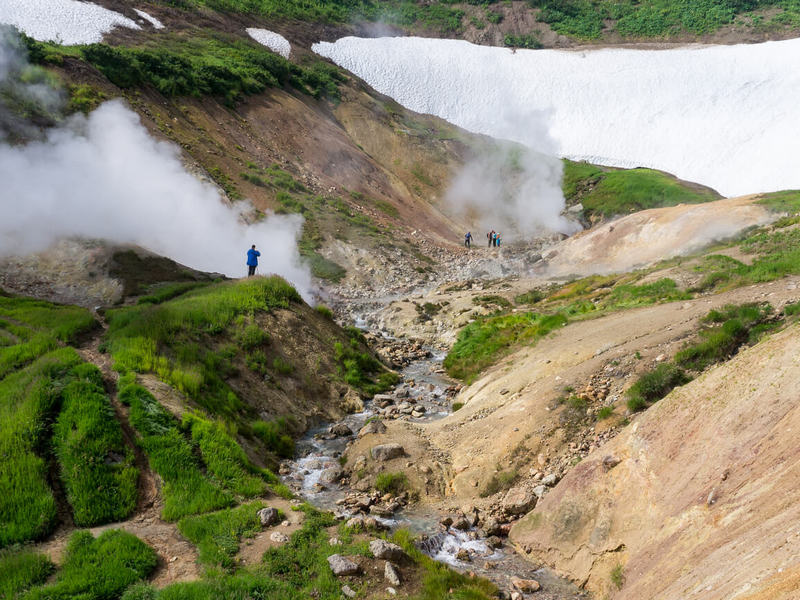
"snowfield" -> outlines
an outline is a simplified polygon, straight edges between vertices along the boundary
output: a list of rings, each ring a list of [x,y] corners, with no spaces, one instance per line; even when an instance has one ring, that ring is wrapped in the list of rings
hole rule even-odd
[[[29,36],[41,41],[53,41],[65,45],[75,45],[101,42],[103,35],[118,26],[140,29],[139,25],[132,20],[116,12],[88,2],[80,2],[76,0],[0,0],[0,22],[15,26]]]
[[[727,196],[800,187],[800,105],[800,40],[729,46],[695,46],[666,50],[603,49],[578,51],[523,50],[478,46],[463,41],[414,38],[387,38],[367,39],[348,37],[332,43],[315,43],[314,51],[356,74],[378,90],[416,112],[433,114],[472,131],[517,141],[544,152],[613,166],[646,166],[668,171],[684,179],[709,185]]]
[[[289,58],[291,51],[291,44],[286,38],[279,34],[265,29],[253,28],[249,28],[245,30],[251,38],[287,59]]]
[[[139,9],[134,8],[133,10],[143,19],[147,21],[156,29],[163,29],[164,25],[156,18],[144,11]]]

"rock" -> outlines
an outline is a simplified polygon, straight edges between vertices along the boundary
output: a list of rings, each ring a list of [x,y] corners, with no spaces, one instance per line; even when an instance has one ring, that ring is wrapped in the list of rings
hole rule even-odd
[[[607,455],[607,456],[603,458],[602,463],[604,470],[608,471],[612,469],[616,466],[622,461],[616,457],[611,455]]]
[[[512,577],[511,580],[512,585],[518,590],[523,593],[532,593],[538,591],[541,587],[538,581],[530,579],[523,579]]]
[[[464,531],[468,530],[471,526],[470,521],[465,517],[461,516],[453,522],[452,527],[459,530]]]
[[[367,423],[362,427],[358,433],[358,437],[363,437],[369,434],[381,434],[386,432],[386,427],[384,423],[379,419],[375,419]]]
[[[445,516],[441,518],[439,522],[443,527],[447,529],[448,528],[452,525],[454,521],[452,517],[450,516]]]
[[[275,531],[270,534],[270,540],[276,543],[280,543],[281,544],[285,543],[289,541],[289,537],[285,534],[279,531]]]
[[[385,580],[389,583],[394,586],[400,586],[401,582],[400,576],[398,571],[389,561],[385,562],[384,575]]]
[[[344,437],[353,435],[353,431],[344,423],[337,423],[330,428],[330,432],[337,437]]]
[[[491,536],[486,539],[486,543],[489,547],[494,549],[499,548],[503,546],[503,541],[497,536]]]
[[[407,554],[400,546],[381,539],[371,540],[369,546],[371,552],[375,558],[386,560],[399,561],[407,558]]]
[[[537,499],[541,499],[545,494],[547,491],[547,487],[543,485],[540,485],[533,488],[533,493],[536,497]]]
[[[523,600],[524,598],[522,594],[516,591],[510,593],[510,600]]]
[[[386,590],[387,594],[394,596],[397,595],[397,590],[391,587],[387,587]]]
[[[471,562],[471,558],[469,552],[464,548],[460,548],[455,556],[456,559],[463,562]]]
[[[384,525],[384,524],[373,517],[368,517],[364,519],[364,527],[368,530],[372,530],[379,531],[388,529],[388,526]]]
[[[509,390],[504,388],[500,392],[499,391],[500,395],[505,395],[509,393]]]
[[[535,506],[537,497],[524,487],[515,487],[508,491],[502,502],[503,509],[508,513],[514,515],[518,515],[525,514]]]
[[[385,461],[404,456],[405,452],[403,447],[399,444],[395,443],[390,443],[386,444],[383,444],[372,447],[371,452],[372,458],[377,461]]]
[[[554,486],[558,480],[557,475],[553,473],[546,475],[541,481],[541,484],[550,487]]]
[[[263,508],[257,512],[262,527],[268,527],[273,525],[277,523],[279,519],[279,513],[277,509],[273,508]]]
[[[353,470],[358,471],[365,468],[367,463],[367,458],[363,455],[359,455],[355,460],[353,464]]]
[[[342,545],[342,541],[335,537],[333,537],[328,540],[329,545],[334,546]]]
[[[343,470],[339,466],[326,469],[321,472],[319,479],[320,483],[327,484],[333,484],[338,482],[342,478],[343,474]]]
[[[365,528],[365,518],[358,516],[349,519],[346,523],[346,527],[355,531],[359,531]]]
[[[337,576],[344,576],[355,575],[360,572],[360,568],[358,564],[346,557],[338,554],[330,555],[327,560],[332,572]]]
[[[341,401],[341,409],[348,413],[356,413],[364,411],[364,405],[359,393],[352,389],[348,389]]]
[[[354,598],[357,596],[357,592],[356,592],[347,585],[343,585],[341,591],[342,593],[345,597],[350,598]]]
[[[495,519],[490,517],[486,521],[483,526],[483,531],[487,537],[500,535],[501,530],[501,526],[499,522]]]

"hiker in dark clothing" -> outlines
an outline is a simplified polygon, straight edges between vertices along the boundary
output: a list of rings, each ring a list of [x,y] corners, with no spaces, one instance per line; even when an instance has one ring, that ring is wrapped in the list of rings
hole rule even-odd
[[[464,240],[465,247],[470,248],[471,246],[472,235],[470,231],[465,234],[465,242]]]
[[[494,230],[493,230],[488,233],[487,234],[488,243],[488,247],[491,247],[493,244],[494,234]]]
[[[252,248],[247,251],[247,255],[248,277],[254,276],[258,263],[258,257],[260,256],[260,252],[256,250],[256,246],[252,244]]]

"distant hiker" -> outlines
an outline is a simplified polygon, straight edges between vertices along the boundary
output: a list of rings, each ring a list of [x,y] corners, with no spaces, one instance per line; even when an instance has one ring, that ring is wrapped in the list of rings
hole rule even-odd
[[[252,248],[247,251],[247,255],[248,277],[254,276],[258,263],[258,257],[260,256],[260,252],[256,250],[256,246],[252,244]]]
[[[501,236],[500,232],[498,232],[495,234],[496,246],[499,247],[500,247],[501,243]]]
[[[465,234],[465,242],[464,240],[465,247],[470,248],[471,246],[472,235],[470,231]]]
[[[493,244],[495,231],[493,230],[488,233],[487,232],[488,245],[490,248]]]
[[[494,247],[498,246],[497,245],[497,233],[493,230],[492,232],[491,245]]]

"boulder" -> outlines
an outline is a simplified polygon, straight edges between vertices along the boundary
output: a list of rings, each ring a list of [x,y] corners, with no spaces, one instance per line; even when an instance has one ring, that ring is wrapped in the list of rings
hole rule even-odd
[[[545,494],[546,493],[548,488],[544,485],[539,485],[535,487],[534,486],[533,493],[537,499],[541,499]]]
[[[348,598],[354,598],[357,596],[357,592],[355,591],[347,585],[343,585],[345,586],[342,586],[341,591],[344,596]]]
[[[365,424],[358,433],[358,437],[363,437],[369,434],[381,434],[386,432],[386,427],[384,423],[379,419],[375,419]]]
[[[372,458],[377,461],[385,461],[404,456],[405,452],[404,448],[399,444],[395,443],[389,443],[387,444],[383,444],[372,447],[371,452]]]
[[[336,466],[337,467],[331,467],[321,472],[319,479],[320,483],[325,484],[332,484],[336,483],[341,479],[343,475],[343,471],[340,467]]]
[[[470,529],[471,525],[470,521],[466,517],[460,516],[453,522],[452,527],[459,530],[464,531]]]
[[[557,475],[553,473],[546,475],[541,481],[541,484],[550,487],[554,486],[558,480]]]
[[[338,437],[345,437],[353,435],[353,431],[344,423],[338,423],[330,427],[330,433]]]
[[[257,512],[262,527],[267,527],[271,526],[275,524],[279,521],[279,513],[277,509],[268,507],[262,509]]]
[[[375,558],[384,560],[399,561],[407,558],[407,554],[399,545],[391,543],[381,539],[371,540],[369,546],[371,552]]]
[[[525,514],[535,507],[537,497],[531,492],[523,487],[515,487],[508,491],[502,502],[503,509],[508,513],[512,515],[518,515]]]
[[[384,573],[384,577],[387,582],[393,586],[399,586],[401,582],[400,576],[398,571],[388,560],[385,564]]]
[[[471,562],[471,557],[467,549],[462,548],[458,550],[455,556],[456,559],[462,562]]]
[[[364,411],[364,405],[359,393],[352,389],[348,389],[341,401],[341,409],[348,413],[356,413]]]
[[[524,579],[513,577],[511,579],[512,586],[523,593],[532,593],[538,591],[541,587],[538,581],[530,579]]]
[[[329,556],[327,560],[330,567],[335,576],[344,576],[357,575],[360,571],[359,565],[350,559],[342,555],[334,554]]]

